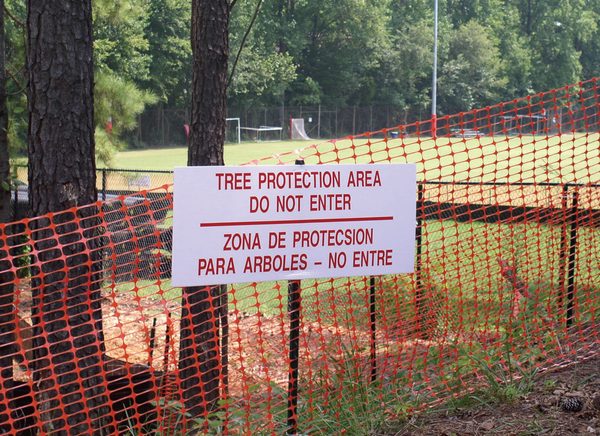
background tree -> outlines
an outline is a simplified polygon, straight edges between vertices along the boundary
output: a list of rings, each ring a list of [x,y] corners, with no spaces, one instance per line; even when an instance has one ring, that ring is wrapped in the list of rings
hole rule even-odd
[[[32,296],[42,301],[31,310],[37,339],[34,378],[40,404],[42,430],[60,434],[88,434],[103,425],[102,416],[106,414],[101,372],[103,345],[100,294],[94,269],[99,260],[93,232],[82,229],[87,242],[82,244],[72,225],[62,225],[75,220],[74,212],[59,212],[95,202],[97,197],[94,132],[94,84],[91,0],[27,0],[27,52],[29,127],[29,201],[33,217],[53,212],[54,231],[45,219],[33,220],[34,242],[38,251],[38,260],[45,264],[42,282],[39,268],[33,267]],[[55,405],[56,401],[66,406],[64,413],[69,414],[69,421],[63,420]],[[60,249],[55,249],[51,239],[63,234]],[[95,208],[78,210],[78,216],[85,219]]]
[[[94,16],[94,68],[96,81],[94,98],[95,106],[95,129],[96,155],[99,162],[109,165],[115,153],[119,150],[127,147],[124,137],[125,133],[134,130],[137,125],[138,116],[148,106],[155,104],[159,100],[150,88],[144,89],[144,84],[152,80],[150,73],[153,57],[149,50],[150,46],[145,30],[150,21],[150,15],[144,1],[138,0],[117,1],[111,0],[93,0]]]
[[[191,88],[192,68],[192,54],[190,40],[190,20],[191,0],[149,0],[147,7],[147,18],[144,31],[148,42],[148,46],[145,52],[150,58],[149,69],[150,73],[147,79],[141,80],[143,87],[150,90],[159,97],[160,101],[173,107],[182,107],[186,104],[185,93]]]
[[[452,114],[473,109],[479,104],[484,105],[494,104],[507,82],[506,78],[501,76],[502,72],[502,65],[498,50],[493,44],[488,34],[489,30],[474,20],[453,31],[449,42],[448,57],[442,66],[439,81],[439,94],[441,113]]]

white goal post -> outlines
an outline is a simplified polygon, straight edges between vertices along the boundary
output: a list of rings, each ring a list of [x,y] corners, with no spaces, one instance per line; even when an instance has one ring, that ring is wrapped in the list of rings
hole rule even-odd
[[[255,142],[265,141],[269,142],[277,142],[282,140],[282,133],[283,127],[261,126],[257,128],[247,127],[241,127],[241,130],[247,131],[253,138]],[[273,133],[273,134],[269,140],[267,136],[269,132]]]
[[[236,132],[237,137],[237,141],[225,141],[228,142],[234,142],[241,143],[241,129],[240,118],[226,118],[226,122],[237,122],[237,126],[235,130]],[[229,129],[226,129],[226,131],[229,131]]]

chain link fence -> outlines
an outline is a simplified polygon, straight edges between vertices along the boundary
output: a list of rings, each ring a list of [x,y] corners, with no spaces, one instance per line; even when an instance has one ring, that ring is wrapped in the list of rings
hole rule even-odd
[[[96,170],[98,196],[98,200],[116,200],[119,196],[136,194],[143,191],[161,187],[168,186],[167,190],[172,191],[173,177],[173,171],[147,170],[119,169],[113,169],[104,168]],[[12,189],[12,200],[13,220],[18,220],[29,216],[29,208],[28,187],[27,183],[28,177],[28,170],[26,166],[18,166],[14,168],[15,179]]]
[[[339,138],[403,126],[408,134],[432,130],[429,126],[430,114],[427,108],[409,110],[394,106],[341,107],[319,106],[229,108],[227,116],[231,120],[227,122],[226,142],[290,139],[290,120],[295,117],[304,119],[305,131],[311,139],[326,139]],[[501,133],[511,135],[528,134],[551,129],[549,133],[566,133],[591,126],[593,132],[598,122],[598,107],[587,96],[591,90],[576,91],[561,89],[554,92],[551,99],[544,100],[537,96],[515,102],[489,108],[488,112],[482,110],[466,112],[456,116],[438,116],[437,128],[442,129],[462,123],[469,129],[488,126],[486,134]],[[184,125],[189,124],[190,114],[188,109],[171,110],[158,107],[147,110],[138,118],[138,127],[128,139],[130,144],[141,147],[182,147],[188,144]],[[274,127],[283,129],[274,135],[257,136],[254,130],[262,127]],[[238,137],[238,127],[241,127],[241,138]]]
[[[314,139],[325,139],[338,138],[370,131],[376,131],[384,128],[429,119],[429,114],[426,110],[410,112],[398,107],[387,106],[379,107],[374,106],[364,107],[333,107],[320,105],[307,107],[255,107],[243,109],[233,108],[228,110],[227,118],[240,118],[240,127],[257,128],[265,126],[282,128],[281,135],[283,139],[290,139],[290,118],[304,118],[307,135]],[[152,108],[144,112],[138,119],[138,128],[129,135],[128,142],[140,147],[181,147],[187,144],[185,125],[189,124],[190,116],[189,110],[175,109]],[[226,142],[238,142],[237,121],[227,122]],[[241,141],[253,141],[257,136],[251,131],[242,130]]]

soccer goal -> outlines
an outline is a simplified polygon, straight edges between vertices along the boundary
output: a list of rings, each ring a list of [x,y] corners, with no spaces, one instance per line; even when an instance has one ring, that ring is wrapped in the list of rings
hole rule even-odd
[[[307,135],[305,130],[304,123],[304,118],[290,118],[290,139],[295,140],[301,140],[299,139],[308,140],[312,139]]]
[[[265,126],[261,126],[257,128],[249,127],[241,127],[240,129],[244,131],[244,140],[251,140],[257,142],[265,141],[268,142],[280,142],[282,139],[282,127]]]
[[[241,131],[240,118],[226,118],[226,129],[225,142],[234,142],[241,143]]]

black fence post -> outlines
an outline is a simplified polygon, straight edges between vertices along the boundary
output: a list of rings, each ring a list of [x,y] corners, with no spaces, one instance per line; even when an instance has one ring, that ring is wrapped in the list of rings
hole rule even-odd
[[[290,318],[289,374],[288,391],[288,434],[297,434],[297,412],[298,390],[299,347],[300,321],[301,304],[300,285],[300,281],[293,280],[288,283],[288,311]]]
[[[569,194],[569,185],[565,183],[562,187],[561,205],[562,209],[562,220],[563,224],[561,234],[561,236],[559,266],[559,289],[558,304],[559,310],[562,310],[564,303],[564,299],[566,288],[566,275],[568,254],[567,253],[567,246],[568,242],[567,237],[567,227],[569,223],[569,206],[568,202]]]
[[[371,382],[375,381],[377,377],[376,344],[376,306],[375,283],[375,277],[371,276],[369,281],[370,299],[369,309],[370,315],[371,339]]]
[[[421,263],[422,249],[422,235],[423,213],[424,215],[423,207],[424,203],[423,198],[423,193],[424,185],[420,182],[418,185],[418,194],[416,218],[416,230],[415,234],[416,240],[416,263],[415,267],[416,285],[415,300],[416,298],[416,308],[418,323],[418,330],[420,337],[425,333],[423,329],[424,315],[424,295],[422,283]]]
[[[565,184],[562,188],[562,195],[560,201],[562,209],[562,230],[560,234],[560,252],[558,272],[559,281],[558,308],[561,311],[564,303],[565,287],[565,273],[567,266],[567,227],[569,223],[568,198],[569,200],[569,185]]]
[[[576,258],[577,244],[578,216],[578,191],[577,189],[573,192],[572,205],[570,213],[570,227],[569,250],[569,254],[567,274],[568,281],[567,294],[567,303],[566,326],[571,327],[573,320],[573,310],[575,295],[575,286],[574,282],[575,280]]]
[[[300,327],[301,305],[301,293],[299,280],[290,280],[288,283],[288,313],[290,318],[289,355],[288,399],[288,418],[287,422],[289,435],[297,434],[297,425],[298,380],[299,368],[299,345]],[[304,161],[300,159],[295,161],[295,165],[304,165]]]
[[[105,168],[103,168],[102,171],[102,201],[106,201],[106,196],[107,178],[107,173]]]

